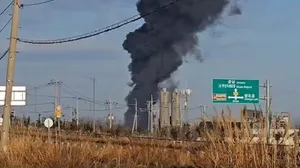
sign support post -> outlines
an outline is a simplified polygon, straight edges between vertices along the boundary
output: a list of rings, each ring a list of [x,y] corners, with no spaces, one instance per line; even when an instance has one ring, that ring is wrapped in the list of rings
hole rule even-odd
[[[60,105],[56,107],[56,117],[58,122],[58,126],[59,138],[61,134],[60,133],[61,129],[60,131],[60,119],[62,115],[61,109],[62,110]]]
[[[50,143],[51,139],[51,138],[50,134],[50,132],[51,134],[50,129],[53,125],[53,120],[51,118],[47,118],[44,122],[45,127],[47,127],[48,131],[48,140]]]

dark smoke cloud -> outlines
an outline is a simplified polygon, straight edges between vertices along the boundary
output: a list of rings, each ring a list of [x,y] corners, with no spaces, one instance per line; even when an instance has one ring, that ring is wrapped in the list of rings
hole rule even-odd
[[[131,85],[133,89],[126,98],[128,105],[128,110],[125,114],[125,124],[131,127],[134,113],[134,97],[138,100],[138,107],[143,109],[152,94],[155,101],[158,97],[159,83],[160,83],[171,77],[172,73],[176,71],[183,63],[183,57],[190,55],[195,55],[201,62],[203,59],[201,53],[198,47],[198,38],[196,33],[203,31],[217,20],[222,13],[225,7],[230,2],[227,0],[181,0],[175,4],[154,14],[144,18],[145,22],[141,27],[128,34],[126,39],[123,44],[123,48],[131,54],[132,61],[128,67],[132,77],[132,81]],[[137,4],[137,10],[142,15],[146,13],[151,12],[164,5],[170,3],[170,0],[140,0]],[[147,128],[147,113],[140,113],[138,126],[144,129]]]

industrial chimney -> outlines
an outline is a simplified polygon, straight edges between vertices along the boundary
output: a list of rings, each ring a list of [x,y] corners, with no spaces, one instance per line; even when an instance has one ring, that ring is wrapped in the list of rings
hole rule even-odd
[[[175,89],[172,93],[171,111],[171,123],[172,127],[180,127],[181,123],[181,118],[180,101],[180,91],[177,89]]]
[[[162,128],[169,127],[170,125],[170,117],[169,110],[170,112],[169,105],[170,92],[168,92],[166,88],[163,88],[160,93],[160,113],[159,122],[160,128]]]

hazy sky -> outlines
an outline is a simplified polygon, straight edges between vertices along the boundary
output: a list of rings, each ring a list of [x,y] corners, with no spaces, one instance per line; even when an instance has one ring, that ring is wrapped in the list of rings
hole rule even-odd
[[[211,82],[213,78],[229,78],[260,79],[262,84],[265,79],[270,79],[272,86],[272,108],[273,112],[286,111],[290,112],[293,116],[300,119],[298,112],[298,104],[300,92],[298,88],[300,81],[297,77],[297,65],[299,61],[297,44],[300,34],[297,33],[300,27],[300,21],[296,18],[300,1],[294,0],[241,0],[242,15],[232,17],[224,16],[223,25],[209,29],[199,34],[200,40],[200,47],[204,54],[204,62],[200,63],[191,57],[180,69],[175,75],[176,80],[180,81],[181,89],[185,85],[193,91],[190,103],[191,108],[204,104],[209,106],[208,115],[214,115],[211,100]],[[67,85],[88,97],[92,97],[92,82],[84,76],[96,77],[97,81],[96,95],[99,102],[109,99],[125,104],[124,99],[130,89],[126,84],[131,80],[127,67],[130,61],[128,53],[122,49],[122,45],[127,33],[139,27],[144,22],[140,21],[118,29],[92,38],[66,44],[50,45],[33,45],[19,43],[16,65],[16,74],[15,79],[16,85],[25,85],[29,87],[42,85],[53,79],[61,80]],[[20,25],[19,36],[26,39],[52,39],[66,37],[80,34],[104,27],[136,14],[135,0],[62,0],[58,0],[47,4],[38,6],[26,7],[20,11]],[[9,27],[0,34],[0,54],[8,47]],[[4,85],[7,60],[0,60],[0,84]],[[38,90],[38,95],[53,95],[53,86]],[[8,20],[11,10],[0,17],[0,27]],[[89,109],[88,103],[80,101],[81,113],[91,114],[84,109]],[[26,108],[18,109],[17,113],[33,112],[33,105]],[[75,100],[63,99],[61,104],[75,106]],[[38,96],[38,103],[50,102],[54,99]],[[189,118],[196,118],[200,115],[199,110],[194,110],[189,113]],[[114,111],[118,119],[122,119],[125,105],[123,109]],[[52,110],[52,105],[38,107],[38,111],[45,111]],[[0,0],[0,10],[10,2],[10,0]],[[33,96],[29,95],[27,104],[34,104]],[[239,105],[230,105],[235,110],[234,114],[238,114]],[[104,111],[98,111],[97,116],[102,117],[108,114]],[[22,0],[23,3],[38,2],[35,0]],[[63,96],[73,96],[63,91]],[[104,106],[97,106],[97,109],[104,109]],[[70,109],[64,113],[70,116]],[[46,116],[52,113],[42,113]],[[225,107],[218,105],[218,109]]]

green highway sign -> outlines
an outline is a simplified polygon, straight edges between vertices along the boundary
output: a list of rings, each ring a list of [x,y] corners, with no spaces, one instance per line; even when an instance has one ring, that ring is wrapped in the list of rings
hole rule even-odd
[[[259,80],[250,80],[230,79],[213,79],[212,86],[213,84],[212,95],[213,103],[230,103],[249,104],[247,103],[255,104],[259,103],[260,98],[259,93],[259,88],[260,88],[259,84]]]

